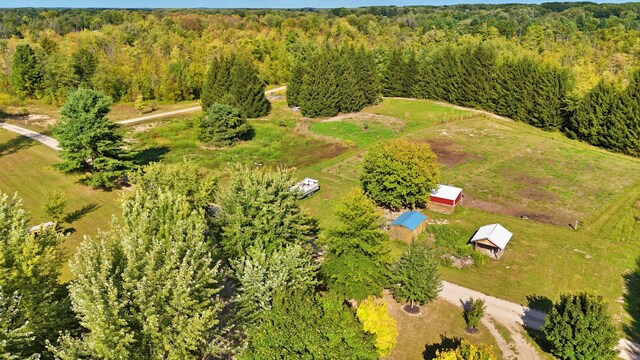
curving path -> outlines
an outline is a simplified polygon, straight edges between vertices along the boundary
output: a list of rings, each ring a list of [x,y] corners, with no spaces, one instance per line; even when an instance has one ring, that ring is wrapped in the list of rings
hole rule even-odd
[[[17,126],[0,122],[0,128],[25,136],[41,143],[57,151],[61,150],[58,141],[53,138],[34,131]],[[164,117],[183,113],[201,110],[201,106],[200,106],[166,112],[150,115],[134,118],[116,122],[123,125],[135,123],[152,119]],[[266,96],[271,94],[286,90],[286,86],[283,86],[265,91]]]
[[[0,122],[0,128],[19,134],[39,142],[57,151],[61,150],[59,144],[57,140],[53,138],[37,132],[17,126]]]
[[[202,109],[200,105],[194,107],[166,112],[150,115],[135,118],[119,121],[117,123],[124,125],[135,123],[152,119],[164,117],[184,113],[198,111]],[[265,95],[269,95],[281,91],[286,90],[286,86],[283,86],[276,88],[265,91]]]
[[[443,288],[440,294],[440,297],[452,303],[461,307],[472,297],[485,299],[486,304],[486,314],[493,319],[507,327],[510,331],[518,354],[518,359],[538,359],[539,357],[533,346],[527,342],[517,329],[522,326],[533,329],[538,330],[543,326],[545,317],[544,312],[481,293],[477,291],[451,283],[443,281]],[[635,360],[640,359],[640,344],[625,339],[621,339],[618,344],[617,348],[620,352],[619,357],[626,360]]]

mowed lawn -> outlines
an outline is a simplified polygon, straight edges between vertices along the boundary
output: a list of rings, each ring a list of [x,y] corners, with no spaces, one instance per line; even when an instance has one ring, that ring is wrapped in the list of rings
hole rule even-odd
[[[31,224],[36,225],[49,220],[40,208],[43,199],[48,192],[56,190],[62,190],[68,200],[66,212],[71,215],[70,221],[62,224],[65,229],[72,232],[62,245],[68,254],[72,255],[84,235],[96,235],[99,229],[104,230],[109,230],[112,214],[120,215],[120,209],[116,201],[125,191],[109,191],[96,190],[81,184],[77,184],[78,176],[61,174],[51,166],[60,161],[55,151],[39,143],[13,133],[0,129],[0,191],[12,196],[16,192],[23,200],[23,206],[31,215]],[[66,264],[62,275],[64,280],[70,278]]]

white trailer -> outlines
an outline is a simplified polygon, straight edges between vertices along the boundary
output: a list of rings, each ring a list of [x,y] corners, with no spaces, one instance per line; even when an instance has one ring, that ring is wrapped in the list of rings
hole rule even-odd
[[[290,191],[294,191],[298,192],[297,198],[300,199],[307,197],[320,190],[319,181],[314,179],[309,178],[305,178],[294,185],[290,189]]]

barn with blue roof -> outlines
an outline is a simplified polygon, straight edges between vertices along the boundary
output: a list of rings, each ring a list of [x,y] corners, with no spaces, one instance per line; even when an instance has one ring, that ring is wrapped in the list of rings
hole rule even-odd
[[[389,225],[390,237],[401,241],[410,242],[425,230],[427,217],[419,212],[415,211],[409,211],[403,213]]]

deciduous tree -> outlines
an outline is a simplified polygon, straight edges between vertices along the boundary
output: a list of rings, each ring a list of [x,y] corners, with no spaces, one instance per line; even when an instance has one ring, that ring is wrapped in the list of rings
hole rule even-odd
[[[567,360],[590,359],[612,359],[616,357],[615,347],[618,340],[617,333],[607,309],[607,305],[601,298],[585,292],[577,294],[561,295],[560,300],[553,305],[545,320],[545,324],[542,330],[551,345],[552,353],[558,358]]]
[[[56,233],[54,228],[43,229],[36,234],[28,232],[28,213],[22,209],[21,199],[16,196],[11,198],[0,192],[0,282],[1,296],[6,302],[5,315],[15,319],[15,323],[0,325],[0,329],[5,325],[23,335],[20,347],[12,347],[11,352],[19,358],[26,358],[37,352],[45,358],[52,357],[45,349],[46,341],[56,344],[59,331],[74,331],[76,326],[71,313],[66,289],[59,283],[60,270],[64,261],[64,254],[59,246],[64,239],[63,235]]]
[[[357,312],[357,316],[362,324],[365,331],[374,335],[375,339],[375,346],[380,357],[388,355],[397,344],[397,338],[399,334],[396,321],[390,314],[386,303],[381,299],[377,299],[372,297],[368,297],[358,305]]]
[[[439,178],[439,168],[436,160],[436,156],[431,150],[428,144],[413,143],[402,139],[398,139],[379,143],[370,148],[364,159],[363,170],[360,180],[361,185],[368,196],[380,205],[392,209],[398,209],[404,207],[414,207],[425,206],[429,199],[430,192],[437,186]]]
[[[393,290],[394,297],[404,302],[410,302],[412,306],[416,302],[422,305],[430,302],[437,298],[442,286],[438,270],[438,262],[430,246],[425,241],[415,240],[397,261],[392,271],[392,276],[394,285]]]
[[[329,294],[315,295],[300,290],[292,292],[280,292],[274,297],[272,309],[264,314],[261,323],[247,330],[247,350],[241,355],[241,359],[287,359],[291,358],[302,359],[354,359],[359,360],[378,359],[371,335],[365,332],[351,309],[345,305],[341,298]]]
[[[340,223],[328,231],[326,242],[327,251],[326,258],[321,269],[322,274],[329,288],[348,299],[363,299],[370,295],[379,295],[384,287],[388,282],[387,255],[389,251],[389,242],[388,235],[383,231],[379,213],[375,207],[374,203],[365,196],[362,190],[355,188],[336,206],[335,213]]]
[[[207,230],[203,210],[194,209],[184,196],[159,190],[152,193],[138,191],[123,201],[123,221],[113,223],[113,231],[101,235],[97,241],[86,239],[80,246],[70,266],[75,279],[69,285],[74,310],[85,330],[80,337],[65,336],[57,355],[64,360],[80,354],[88,358],[113,359],[200,359],[210,354],[209,342],[215,335],[213,331],[221,305],[217,298],[218,288],[218,265],[213,259],[213,246],[205,234]]]
[[[491,346],[481,345],[475,345],[470,343],[463,339],[457,348],[440,351],[440,350],[437,351],[435,360],[498,360],[495,355]]]
[[[230,169],[231,177],[226,187],[221,190],[217,197],[218,204],[221,208],[219,219],[222,231],[221,242],[228,259],[236,259],[246,254],[247,250],[254,246],[259,246],[268,254],[289,244],[305,244],[315,239],[318,232],[317,221],[301,210],[297,202],[297,193],[290,190],[295,181],[290,171],[283,169],[279,169],[272,171],[238,166]]]

